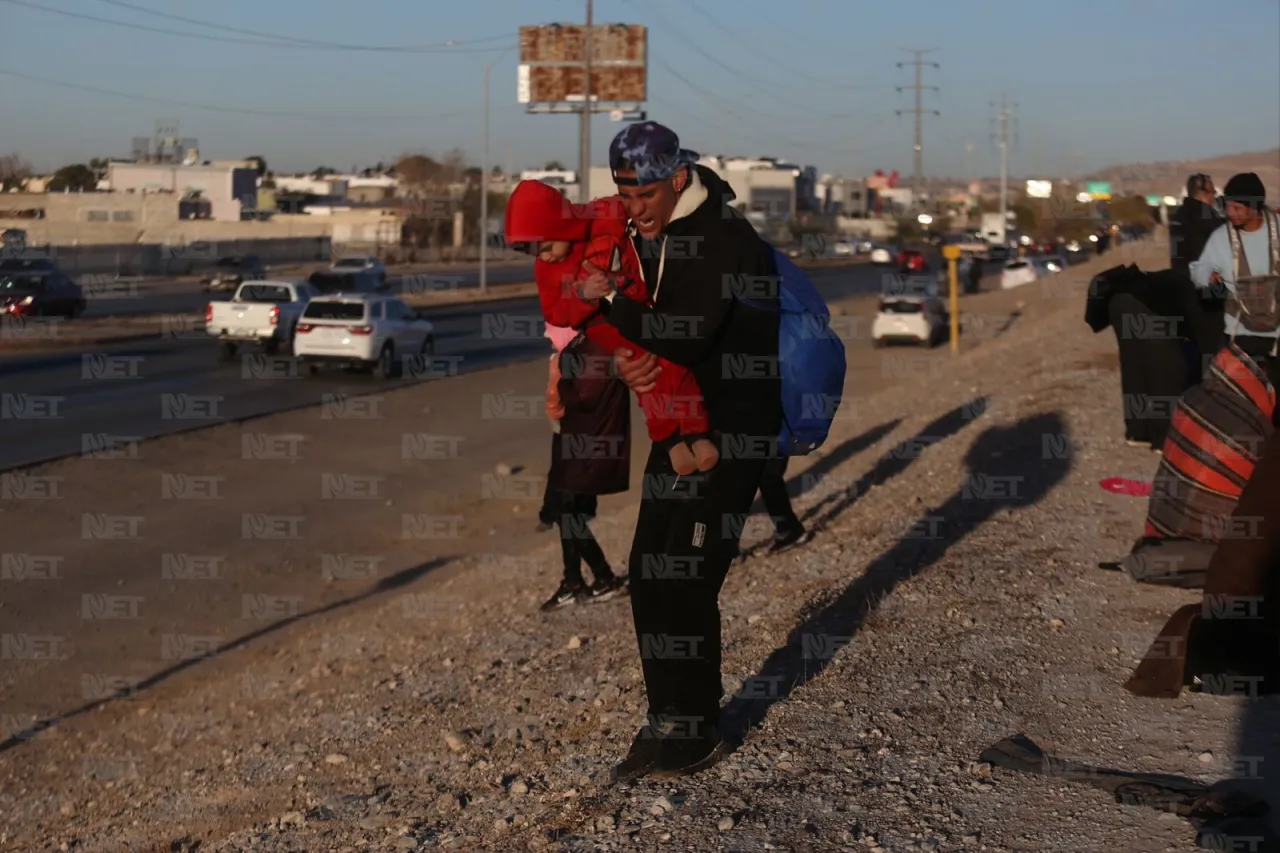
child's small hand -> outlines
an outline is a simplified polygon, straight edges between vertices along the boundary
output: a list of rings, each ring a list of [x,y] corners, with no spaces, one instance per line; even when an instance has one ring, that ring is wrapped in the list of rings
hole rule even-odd
[[[585,300],[593,300],[603,298],[613,293],[616,289],[614,282],[604,272],[589,262],[584,262],[583,269],[588,275],[577,283],[578,295]]]

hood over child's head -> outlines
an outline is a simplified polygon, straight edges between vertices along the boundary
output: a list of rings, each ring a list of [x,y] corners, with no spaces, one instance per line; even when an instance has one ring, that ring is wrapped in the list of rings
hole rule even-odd
[[[560,191],[542,181],[526,180],[518,184],[508,200],[505,217],[505,237],[508,247],[542,256],[544,248],[537,244],[584,242],[590,237],[590,224],[588,216],[581,206],[572,204]],[[567,245],[552,253],[560,256],[541,258],[545,260],[562,260],[568,253]]]

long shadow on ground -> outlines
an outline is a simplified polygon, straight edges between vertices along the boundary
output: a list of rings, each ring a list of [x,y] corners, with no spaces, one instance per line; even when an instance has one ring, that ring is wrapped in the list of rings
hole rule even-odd
[[[905,536],[875,560],[848,586],[792,630],[785,644],[773,652],[728,703],[722,718],[726,734],[736,749],[751,729],[763,723],[773,705],[786,700],[794,690],[821,674],[839,649],[851,641],[877,607],[900,584],[938,562],[948,550],[1002,510],[1027,507],[1040,501],[1069,474],[1071,459],[1045,458],[1042,436],[1067,434],[1067,425],[1058,413],[1028,417],[1010,427],[990,427],[977,438],[964,459],[967,472],[962,486],[938,508],[921,516]],[[864,479],[868,484],[886,479],[909,465],[911,457],[899,458],[891,450]],[[861,488],[821,510],[821,519],[829,519],[853,503]],[[947,414],[939,421],[961,422],[968,407]]]
[[[72,710],[35,721],[31,726],[0,741],[0,753],[12,749],[67,720],[88,713],[119,699],[131,698],[182,672],[222,654],[247,645],[254,641],[299,622],[321,616],[389,591],[406,586],[424,575],[453,561],[455,557],[441,557],[389,576],[360,593],[270,624],[242,636],[214,650],[185,659],[111,695],[94,700]]]

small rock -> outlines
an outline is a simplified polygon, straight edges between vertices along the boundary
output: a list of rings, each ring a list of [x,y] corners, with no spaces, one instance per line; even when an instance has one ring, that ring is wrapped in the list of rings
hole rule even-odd
[[[570,638],[567,644],[568,649],[572,650],[581,648],[582,644],[582,639],[575,635]]]
[[[418,849],[420,844],[416,839],[406,836],[401,836],[392,841],[391,845],[392,849],[400,851],[414,851]]]
[[[1049,623],[1050,627],[1055,629],[1064,627],[1066,623],[1062,620],[1057,618],[1052,618]]]
[[[509,476],[513,473],[511,466],[505,463],[500,463],[495,466],[495,474],[504,477]]]
[[[655,816],[661,816],[672,810],[672,804],[664,797],[659,797],[654,801],[649,810],[649,813]]]
[[[1198,757],[1199,762],[1207,764],[1212,763],[1214,759],[1214,755],[1211,751],[1207,751],[1201,753]]]
[[[324,760],[327,764],[336,765],[342,764],[347,762],[348,758],[346,755],[338,753],[333,753],[326,756]]]
[[[464,740],[457,734],[451,732],[444,735],[444,739],[446,744],[451,751],[458,752],[464,748],[465,744]]]
[[[522,796],[528,792],[528,785],[523,781],[517,779],[510,784],[509,791],[512,796]]]
[[[305,822],[305,817],[302,812],[296,811],[283,814],[279,820],[281,827],[292,826],[302,826]]]
[[[733,829],[735,825],[734,817],[730,816],[726,816],[721,818],[718,822],[717,827],[720,831],[725,832]]]

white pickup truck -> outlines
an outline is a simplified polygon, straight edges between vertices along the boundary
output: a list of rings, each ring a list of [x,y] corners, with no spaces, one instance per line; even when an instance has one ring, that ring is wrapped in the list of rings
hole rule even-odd
[[[311,284],[280,281],[257,280],[242,283],[230,300],[209,303],[206,309],[205,326],[207,334],[219,341],[220,361],[232,361],[241,345],[258,344],[270,355],[282,350],[289,351],[297,322],[310,299],[318,294]]]

